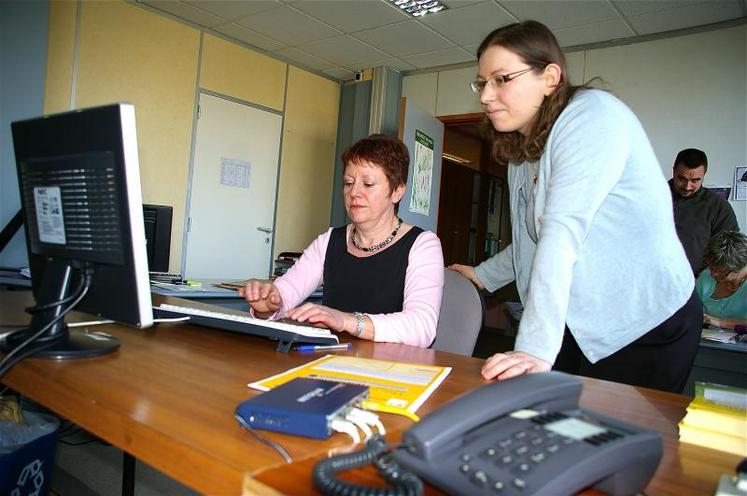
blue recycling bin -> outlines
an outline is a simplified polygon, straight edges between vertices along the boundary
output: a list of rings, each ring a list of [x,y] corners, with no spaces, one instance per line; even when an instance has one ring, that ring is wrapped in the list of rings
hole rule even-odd
[[[8,448],[0,438],[0,495],[17,496],[43,496],[47,495],[54,464],[54,460],[59,422],[54,416],[36,413],[29,414],[24,412],[28,425],[44,424],[45,433],[18,446]],[[7,430],[4,441],[8,443]]]

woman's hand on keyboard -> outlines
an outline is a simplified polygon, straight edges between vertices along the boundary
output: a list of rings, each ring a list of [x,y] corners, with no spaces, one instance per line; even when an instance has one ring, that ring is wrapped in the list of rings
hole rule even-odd
[[[241,297],[242,295],[252,308],[256,317],[263,318],[268,318],[282,307],[282,298],[278,289],[272,282],[255,279],[250,279],[243,288],[239,288],[238,292]]]
[[[300,322],[308,322],[312,324],[322,326],[338,332],[351,332],[355,330],[357,324],[357,320],[354,315],[321,305],[310,303],[305,303],[285,313],[282,317],[287,318]]]

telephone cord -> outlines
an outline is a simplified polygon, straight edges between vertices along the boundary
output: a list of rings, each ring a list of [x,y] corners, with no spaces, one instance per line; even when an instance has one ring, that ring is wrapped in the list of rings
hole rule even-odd
[[[327,458],[316,463],[313,469],[313,481],[316,488],[325,495],[332,496],[352,495],[361,496],[423,496],[423,482],[413,473],[402,469],[391,456],[385,438],[378,434],[371,437],[367,442],[365,448],[359,451]],[[335,474],[367,465],[372,463],[376,465],[379,475],[392,486],[387,488],[366,486],[349,483],[338,479]]]

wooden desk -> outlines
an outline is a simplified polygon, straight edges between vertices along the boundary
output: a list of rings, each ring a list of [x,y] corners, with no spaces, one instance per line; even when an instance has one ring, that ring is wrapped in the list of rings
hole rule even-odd
[[[348,446],[347,436],[337,435],[325,442],[267,432],[267,436],[285,447],[296,462],[289,467],[275,451],[259,443],[233,419],[233,410],[243,400],[258,393],[247,389],[247,383],[310,361],[308,355],[278,353],[269,340],[182,324],[160,324],[152,329],[140,330],[117,325],[96,327],[120,338],[122,345],[114,355],[71,361],[26,360],[10,370],[2,382],[197,491],[210,494],[241,494],[243,481],[251,492],[272,492],[272,488],[291,494],[312,493],[310,467],[330,450]],[[683,416],[688,397],[590,379],[586,380],[581,405],[660,431],[664,438],[664,458],[648,490],[649,494],[712,494],[721,473],[732,473],[739,457],[688,445],[678,446],[676,422]],[[349,355],[451,366],[454,370],[418,412],[422,416],[449,400],[482,384],[479,374],[482,360],[408,346],[356,341]],[[0,326],[24,325],[28,319],[21,309],[31,303],[29,292],[4,292],[0,294]],[[412,423],[403,417],[381,415],[394,440]],[[70,320],[89,320],[89,316],[73,313]]]

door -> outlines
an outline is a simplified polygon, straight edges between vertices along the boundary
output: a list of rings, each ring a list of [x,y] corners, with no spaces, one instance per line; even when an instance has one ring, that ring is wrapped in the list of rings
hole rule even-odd
[[[474,264],[473,257],[470,251],[473,218],[474,212],[473,204],[475,177],[478,173],[472,169],[444,159],[442,165],[442,171],[441,182],[450,186],[441,189],[439,205],[438,228],[437,232],[442,244],[445,266],[455,263],[466,264]]]
[[[266,278],[270,275],[276,193],[282,125],[281,115],[203,93],[200,98],[188,213],[189,217],[185,243],[186,251],[184,274],[190,278],[231,279]]]

